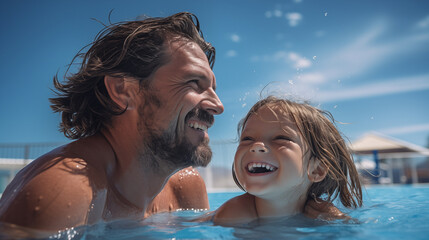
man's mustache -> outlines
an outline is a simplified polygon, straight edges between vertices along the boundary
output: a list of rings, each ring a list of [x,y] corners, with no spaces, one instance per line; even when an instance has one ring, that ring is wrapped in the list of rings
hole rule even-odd
[[[187,122],[190,118],[194,117],[203,122],[205,122],[211,125],[214,123],[214,116],[207,111],[203,109],[199,108],[194,108],[189,112],[185,118],[185,122]]]

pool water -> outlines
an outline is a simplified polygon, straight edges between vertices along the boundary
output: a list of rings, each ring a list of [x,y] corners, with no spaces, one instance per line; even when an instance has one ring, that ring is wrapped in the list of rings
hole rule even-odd
[[[428,239],[429,233],[429,186],[384,186],[368,187],[364,192],[364,206],[356,210],[340,209],[359,221],[359,223],[345,223],[341,221],[328,222],[320,220],[314,220],[299,216],[278,219],[262,222],[257,222],[235,227],[214,226],[211,222],[193,222],[192,220],[206,213],[195,211],[183,211],[171,213],[161,213],[141,221],[121,220],[108,223],[100,223],[93,226],[80,227],[61,232],[49,238],[54,239],[366,239]],[[212,210],[216,209],[229,199],[240,194],[236,192],[232,193],[209,193],[210,206]]]

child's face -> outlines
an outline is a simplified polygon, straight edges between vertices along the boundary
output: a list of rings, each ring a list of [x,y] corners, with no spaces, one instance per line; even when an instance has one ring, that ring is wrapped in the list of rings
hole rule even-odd
[[[304,194],[310,184],[307,175],[308,154],[305,154],[307,147],[295,124],[286,117],[282,116],[278,113],[278,120],[274,115],[266,106],[258,110],[258,114],[250,116],[242,132],[239,145],[236,152],[234,166],[237,179],[247,192],[253,195],[263,197],[278,197],[289,194]]]

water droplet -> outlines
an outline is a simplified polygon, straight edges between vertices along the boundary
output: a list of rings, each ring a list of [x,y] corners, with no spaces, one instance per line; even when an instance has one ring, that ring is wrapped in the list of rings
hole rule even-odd
[[[37,200],[39,201],[43,200],[44,197],[43,196],[39,196]]]
[[[337,105],[335,105],[334,108],[335,109],[339,106]]]
[[[70,208],[72,204],[70,203],[72,202],[68,202],[67,205],[68,208]]]
[[[341,83],[341,80],[338,80],[338,83]]]
[[[328,14],[326,11],[324,14],[325,18]]]
[[[242,103],[242,108],[244,108],[247,104],[245,102],[243,105]]]
[[[372,116],[369,118],[372,120],[374,120],[374,117]]]
[[[387,220],[391,221],[394,220],[394,217],[391,217]]]
[[[313,60],[316,60],[317,56],[313,56]]]
[[[40,211],[40,206],[36,206],[34,209],[35,213],[36,212]]]
[[[106,218],[111,218],[112,216],[112,214],[110,210],[106,210],[105,214]]]
[[[293,85],[294,84],[293,80],[288,80],[289,84]]]

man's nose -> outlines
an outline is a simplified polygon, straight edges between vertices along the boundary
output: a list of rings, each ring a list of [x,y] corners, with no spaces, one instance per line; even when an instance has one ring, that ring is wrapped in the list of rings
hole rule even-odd
[[[263,142],[256,142],[251,146],[250,151],[256,153],[268,153],[269,151],[267,147],[265,146]]]
[[[202,101],[201,105],[203,109],[214,115],[220,114],[224,111],[224,107],[218,96],[214,90],[212,89],[214,88],[210,88],[206,90],[207,98]]]

